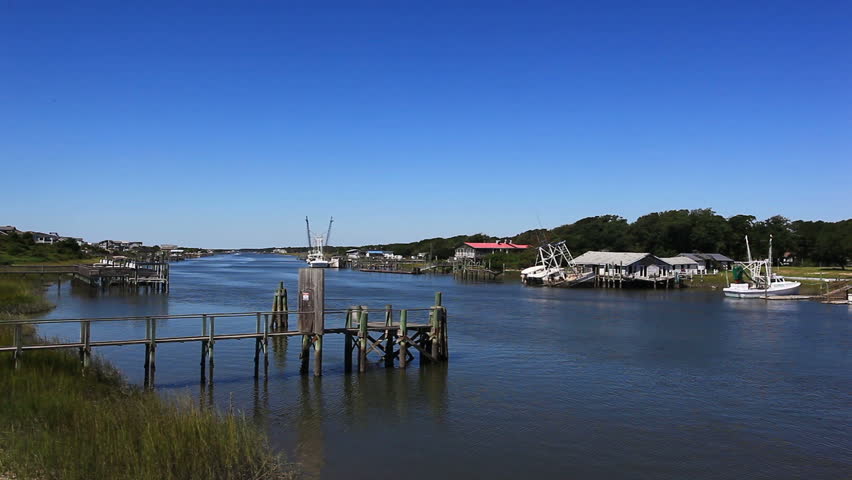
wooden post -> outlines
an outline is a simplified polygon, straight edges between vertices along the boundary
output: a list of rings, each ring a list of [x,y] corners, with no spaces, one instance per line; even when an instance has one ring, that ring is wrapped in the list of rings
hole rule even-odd
[[[90,344],[90,328],[91,326],[89,321],[81,322],[81,342],[82,346],[80,349],[80,357],[82,366],[84,370],[88,368],[90,364],[91,349]]]
[[[284,330],[289,330],[289,314],[286,312],[289,310],[288,305],[287,289],[284,286],[284,281],[280,282],[281,294],[281,299],[280,303],[282,311],[284,311],[283,315],[283,319],[278,320],[283,321],[283,325],[279,326]]]
[[[21,363],[22,359],[23,345],[23,329],[21,324],[16,324],[14,328],[14,344],[15,348],[14,359],[14,368],[19,370]]]
[[[316,335],[314,338],[314,376],[318,377],[322,375],[322,349],[323,335]]]
[[[212,371],[214,364],[214,350],[215,322],[215,317],[211,316],[209,318],[209,328],[208,347],[207,351],[211,373],[211,379],[212,377]]]
[[[357,313],[358,306],[354,306],[347,309],[345,324],[345,329],[344,336],[345,334],[344,351],[344,371],[348,373],[352,371],[352,361],[353,339],[350,330],[353,324],[353,318]]]
[[[429,336],[430,338],[430,350],[433,361],[436,361],[439,357],[439,340],[440,336],[439,325],[439,317],[438,308],[440,307],[434,306],[430,312],[430,321],[431,327]],[[436,295],[436,304],[438,300]]]
[[[399,340],[400,347],[399,350],[400,368],[406,368],[407,364],[408,347],[406,337],[407,339],[407,310],[404,309],[400,311]]]
[[[279,297],[280,289],[277,289],[273,295],[272,312],[279,312]],[[278,328],[278,313],[273,313],[272,322],[272,328]]]
[[[359,311],[359,357],[358,364],[360,373],[365,373],[366,371],[367,352],[368,320],[368,312],[362,306],[362,310]]]
[[[305,375],[308,371],[309,367],[310,343],[310,335],[302,335],[302,343],[300,357],[300,373]]]
[[[265,375],[267,370],[269,361],[268,358],[268,337],[270,326],[270,318],[269,314],[264,314],[264,325],[262,345],[263,349],[264,357],[264,363]]]
[[[256,316],[256,333],[259,336],[255,338],[254,368],[254,374],[256,378],[258,376],[259,362],[260,358],[261,344],[262,341],[260,336],[261,332],[261,313],[257,311]]]
[[[200,363],[203,370],[207,354],[208,342],[207,340],[201,340],[201,359]],[[207,316],[205,313],[202,317],[202,336],[207,338],[208,334]]]
[[[301,268],[299,272],[299,330],[303,335],[301,358],[301,373],[306,374],[308,370],[308,359],[311,340],[313,340],[316,355],[314,372],[316,376],[321,375],[322,336],[324,332],[324,269]]]
[[[393,367],[394,351],[394,340],[395,332],[392,326],[393,321],[392,314],[392,305],[386,305],[385,323],[386,327],[385,334],[385,347],[384,358],[386,367]]]

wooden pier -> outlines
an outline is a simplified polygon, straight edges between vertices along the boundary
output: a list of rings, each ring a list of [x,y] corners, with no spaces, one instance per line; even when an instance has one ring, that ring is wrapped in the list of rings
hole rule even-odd
[[[68,275],[75,279],[86,283],[93,287],[106,288],[113,286],[142,288],[158,292],[169,292],[169,267],[168,262],[155,260],[148,262],[120,262],[108,265],[104,264],[87,265],[83,264],[71,265],[36,265],[0,266],[0,274],[11,274],[27,276],[34,275],[45,277]]]
[[[344,370],[352,371],[354,354],[359,372],[366,372],[370,355],[379,357],[386,367],[393,367],[396,363],[403,369],[418,356],[421,364],[448,361],[447,310],[442,305],[441,293],[435,293],[434,305],[425,308],[395,309],[390,305],[377,309],[361,305],[340,309],[324,309],[324,269],[301,269],[299,275],[298,310],[287,310],[287,292],[281,283],[273,296],[273,310],[265,311],[147,316],[29,320],[16,320],[2,323],[14,329],[13,344],[0,346],[0,352],[10,352],[16,369],[25,365],[25,353],[32,351],[70,349],[79,351],[83,371],[90,365],[92,350],[96,347],[134,345],[144,345],[145,387],[153,387],[156,368],[157,347],[161,344],[195,342],[200,343],[200,364],[202,381],[212,381],[214,362],[214,347],[219,342],[227,340],[254,340],[254,373],[256,377],[262,367],[265,373],[268,366],[269,340],[281,337],[301,337],[300,373],[309,373],[311,353],[313,348],[313,372],[316,377],[322,375],[322,356],[324,335],[344,334]],[[79,340],[43,339],[42,343],[27,344],[23,335],[24,327],[51,324],[78,324],[80,329]],[[92,341],[92,330],[107,322],[145,321],[145,338]],[[162,336],[157,333],[158,325],[168,319],[169,323],[182,322],[196,323],[199,327],[198,335]],[[217,322],[226,319],[232,327],[235,320],[244,326],[242,333],[216,333]],[[409,321],[411,315],[419,312],[429,319],[424,323]],[[299,320],[296,330],[289,330],[289,319],[293,314]]]

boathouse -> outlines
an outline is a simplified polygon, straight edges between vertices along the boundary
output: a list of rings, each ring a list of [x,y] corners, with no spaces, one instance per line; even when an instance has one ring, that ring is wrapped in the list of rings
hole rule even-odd
[[[670,274],[672,266],[663,260],[649,253],[631,252],[613,252],[589,251],[574,259],[575,264],[595,272],[598,276],[607,277],[617,276],[628,279],[648,279],[664,277]]]
[[[672,266],[672,271],[677,273],[689,275],[698,274],[700,273],[698,268],[699,266],[698,262],[688,257],[682,256],[678,256],[674,257],[663,257],[660,259]]]
[[[696,252],[694,253],[681,253],[677,256],[687,257],[697,262],[699,266],[698,268],[700,272],[708,271],[712,273],[719,270],[729,270],[733,267],[734,260],[728,257],[718,253],[702,253]]]
[[[498,241],[493,243],[483,243],[467,242],[455,249],[455,259],[462,259],[466,258],[477,259],[484,257],[495,252],[514,251],[522,251],[528,249],[529,245],[511,243]]]

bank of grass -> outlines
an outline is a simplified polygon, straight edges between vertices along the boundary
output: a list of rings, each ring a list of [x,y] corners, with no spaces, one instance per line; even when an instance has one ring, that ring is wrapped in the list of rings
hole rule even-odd
[[[51,266],[55,265],[59,266],[66,265],[76,265],[80,264],[87,265],[98,263],[103,257],[95,257],[71,259],[59,260],[46,260],[35,257],[19,257],[10,263],[16,266]]]
[[[845,270],[838,267],[774,267],[772,270],[783,276],[808,277],[817,279],[826,278],[831,278],[852,279],[852,269],[847,269]]]
[[[50,351],[26,351],[19,369],[14,369],[7,354],[0,354],[0,390],[4,398],[0,405],[0,478],[81,480],[97,478],[154,480],[187,479],[269,479],[293,478],[293,470],[271,449],[265,436],[241,415],[232,412],[224,413],[196,406],[186,396],[167,399],[127,384],[112,366],[96,358],[83,376],[76,352]],[[0,345],[12,345],[12,327],[0,323]],[[40,341],[32,330],[27,330],[28,343]],[[2,304],[4,309],[18,311],[25,308],[19,305]],[[4,299],[18,299],[17,294],[3,295]],[[9,285],[2,285],[0,292],[9,291]]]
[[[33,280],[16,277],[10,277],[8,278],[0,278],[0,320],[12,318],[16,316],[33,314],[48,311],[54,306],[43,298],[41,284]]]

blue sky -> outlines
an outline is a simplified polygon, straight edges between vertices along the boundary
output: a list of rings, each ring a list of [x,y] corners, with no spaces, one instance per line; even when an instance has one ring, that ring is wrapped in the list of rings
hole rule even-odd
[[[137,2],[4,2],[0,6],[0,223],[100,240],[108,238],[215,247],[237,247],[304,244],[304,215],[323,227],[334,214],[333,244],[381,243],[476,232],[509,235],[542,225],[549,228],[592,215],[615,213],[632,220],[645,213],[669,209],[713,207],[718,213],[832,220],[850,218],[852,199],[852,6],[847,2],[228,2]]]

